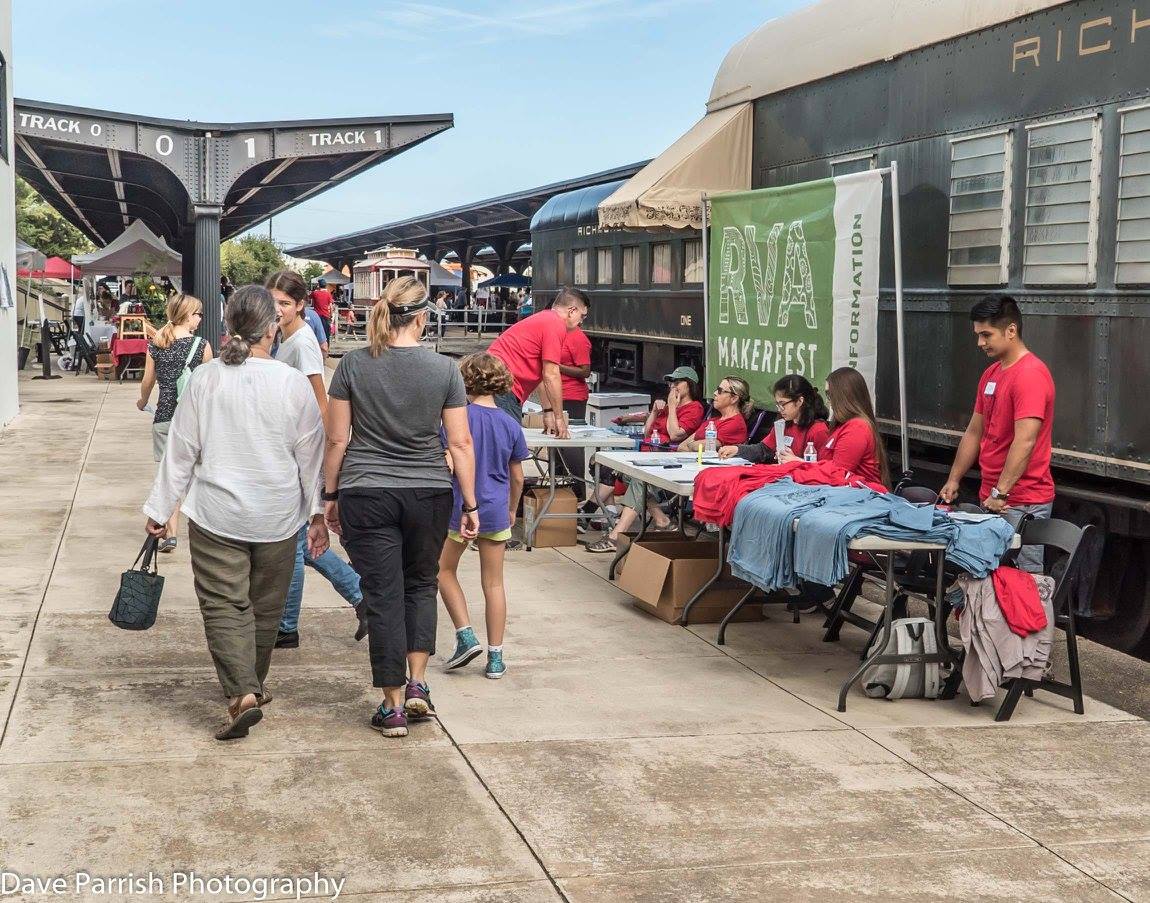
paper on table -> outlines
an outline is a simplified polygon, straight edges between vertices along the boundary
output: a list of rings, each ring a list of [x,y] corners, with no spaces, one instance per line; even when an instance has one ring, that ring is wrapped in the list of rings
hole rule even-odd
[[[685,463],[683,458],[675,455],[667,454],[646,454],[639,457],[628,459],[628,463],[638,466],[656,466],[661,467],[670,464],[681,464]]]
[[[774,428],[776,443],[776,449],[781,451],[785,446],[785,431],[786,423],[781,416],[774,423],[773,428]]]
[[[740,457],[734,457],[726,459],[704,457],[701,462],[705,465],[720,466],[738,466],[749,465],[753,463]]]
[[[961,511],[951,511],[947,513],[950,518],[957,521],[976,523],[983,521],[999,516],[991,513],[977,513]]]

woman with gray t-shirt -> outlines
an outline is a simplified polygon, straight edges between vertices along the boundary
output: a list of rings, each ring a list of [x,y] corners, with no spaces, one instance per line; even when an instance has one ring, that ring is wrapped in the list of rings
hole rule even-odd
[[[467,395],[457,364],[420,344],[430,308],[426,289],[416,278],[404,276],[389,282],[367,323],[369,345],[343,356],[329,385],[324,497],[328,527],[339,535],[360,578],[366,614],[373,685],[384,690],[384,700],[372,717],[371,726],[387,736],[406,736],[408,718],[423,719],[434,713],[425,674],[436,636],[438,559],[446,536],[453,501],[452,478],[444,458],[439,428],[446,432],[449,456],[463,495],[461,533],[466,539],[476,537],[479,527],[474,488],[474,458],[466,411]]]

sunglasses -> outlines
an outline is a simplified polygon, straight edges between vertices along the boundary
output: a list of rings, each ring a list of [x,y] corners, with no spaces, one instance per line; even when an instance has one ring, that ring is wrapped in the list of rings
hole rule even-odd
[[[726,394],[737,397],[738,393],[731,389],[720,386],[714,390],[714,394]]]

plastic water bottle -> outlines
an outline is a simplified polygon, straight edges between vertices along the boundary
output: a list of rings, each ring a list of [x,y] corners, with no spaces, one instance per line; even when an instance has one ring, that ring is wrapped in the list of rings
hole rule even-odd
[[[803,460],[806,462],[811,463],[817,462],[817,452],[812,442],[808,442],[806,445],[803,456]]]
[[[662,443],[661,437],[658,429],[654,429],[651,434],[649,441],[652,446],[657,447],[661,445]]]
[[[708,421],[705,434],[704,452],[708,455],[713,455],[717,453],[717,431],[714,420]]]

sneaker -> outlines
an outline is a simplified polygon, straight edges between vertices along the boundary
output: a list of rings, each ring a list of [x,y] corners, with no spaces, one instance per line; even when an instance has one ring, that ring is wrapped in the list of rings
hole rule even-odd
[[[435,708],[431,701],[428,684],[410,681],[406,685],[404,712],[408,716],[414,719],[420,720],[435,716]]]
[[[608,538],[604,538],[594,543],[590,544],[585,547],[587,552],[600,554],[607,553],[617,553],[618,549],[616,542]]]
[[[454,652],[447,662],[446,669],[453,670],[464,666],[482,653],[482,647],[476,637],[472,628],[469,627],[457,634],[457,642]]]
[[[371,718],[371,727],[388,737],[403,737],[408,735],[408,726],[406,714],[403,709],[391,709],[381,704]]]
[[[485,670],[485,677],[491,679],[499,679],[503,677],[506,671],[506,667],[504,663],[501,651],[489,651],[487,663]]]
[[[299,648],[299,635],[298,630],[286,631],[279,631],[274,646],[276,649],[295,648]]]
[[[355,641],[360,641],[368,634],[368,627],[366,605],[366,600],[363,599],[353,607],[358,620],[357,628],[354,637]]]

